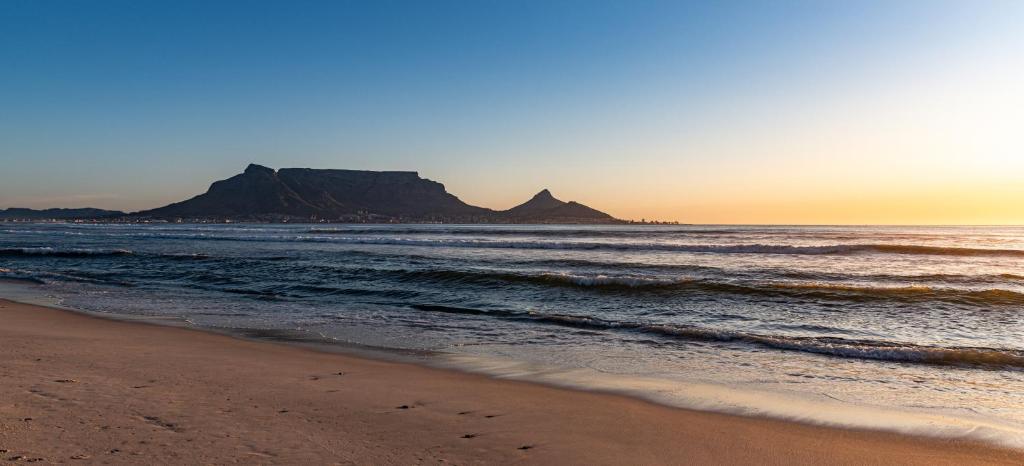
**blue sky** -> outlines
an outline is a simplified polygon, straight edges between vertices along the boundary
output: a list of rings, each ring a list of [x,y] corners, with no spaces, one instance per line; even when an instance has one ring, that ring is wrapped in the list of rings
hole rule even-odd
[[[496,208],[507,208],[547,186],[559,197],[587,202],[627,218],[652,217],[696,221],[739,220],[764,196],[751,192],[751,204],[720,194],[750,186],[749,177],[783,178],[757,189],[779,193],[794,185],[807,187],[775,201],[779,210],[816,189],[820,173],[768,173],[757,167],[808,166],[807,159],[839,158],[838,166],[860,166],[859,155],[844,153],[848,140],[877,141],[868,164],[906,152],[940,160],[943,169],[925,177],[937,184],[960,163],[955,154],[929,155],[926,141],[900,146],[886,132],[914,130],[892,110],[934,101],[940,112],[969,115],[994,113],[951,100],[962,88],[987,89],[1001,120],[1014,115],[1021,87],[1012,83],[1020,76],[1022,6],[1021,2],[599,2],[595,1],[535,2],[220,2],[54,1],[10,0],[0,4],[0,207],[94,206],[133,210],[156,206],[202,192],[210,181],[237,173],[250,161],[278,167],[418,170],[469,202]],[[1024,148],[1019,139],[1000,133],[975,138],[1001,141],[997,152]],[[980,145],[973,139],[963,143],[965,162]],[[859,186],[886,192],[872,177],[866,175]],[[941,135],[951,122],[936,122],[925,128]],[[736,212],[723,220],[707,214],[724,209]],[[871,126],[892,117],[896,128]],[[906,98],[924,87],[935,93]],[[825,194],[841,200],[851,196],[838,191]],[[835,142],[821,141],[823,133],[835,135]],[[1005,82],[985,81],[1009,73]],[[876,103],[869,109],[856,108],[862,102]]]

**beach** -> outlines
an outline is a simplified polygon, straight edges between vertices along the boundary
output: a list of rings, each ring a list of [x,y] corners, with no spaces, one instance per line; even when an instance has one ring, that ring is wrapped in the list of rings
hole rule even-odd
[[[1024,121],[1024,2],[615,2],[245,2],[7,2],[0,9],[0,64],[8,65],[0,91],[0,330],[0,464],[163,464],[920,465],[1024,464],[1024,143],[1017,122]]]
[[[850,430],[665,407],[617,395],[572,390],[272,343],[246,340],[192,329],[106,319],[73,312],[0,300],[0,447],[4,459],[53,463],[86,462],[117,464],[482,464],[960,464],[1021,464],[1022,453],[965,440],[920,438],[880,432]]]
[[[0,282],[0,297],[106,315],[174,322],[248,338],[381,349],[434,355],[429,364],[579,389],[610,391],[677,407],[920,435],[970,438],[1024,448],[1024,416],[1017,387],[1024,386],[1024,323],[1017,317],[1024,301],[1024,229],[1013,227],[882,227],[487,225],[133,224],[11,223],[0,226]]]

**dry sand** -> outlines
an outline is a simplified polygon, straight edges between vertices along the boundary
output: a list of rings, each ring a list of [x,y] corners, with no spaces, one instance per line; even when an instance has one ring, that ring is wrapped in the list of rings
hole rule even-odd
[[[669,408],[621,396],[568,390],[483,376],[309,350],[281,344],[248,341],[201,331],[103,319],[65,311],[0,300],[0,459],[44,463],[174,464],[482,464],[920,464],[925,465],[1024,464],[1024,454],[965,441],[924,439],[877,432],[864,432]]]

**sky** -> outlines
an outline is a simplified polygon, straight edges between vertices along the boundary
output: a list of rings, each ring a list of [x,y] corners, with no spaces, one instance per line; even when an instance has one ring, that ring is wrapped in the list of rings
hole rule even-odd
[[[622,218],[672,220],[688,223],[859,224],[1024,224],[1024,1],[774,1],[734,2],[558,1],[164,1],[79,1],[7,0],[0,3],[0,207],[97,207],[135,211],[201,194],[212,181],[238,174],[250,161],[267,166],[417,171],[472,205],[508,209],[546,187],[561,199],[579,201]]]

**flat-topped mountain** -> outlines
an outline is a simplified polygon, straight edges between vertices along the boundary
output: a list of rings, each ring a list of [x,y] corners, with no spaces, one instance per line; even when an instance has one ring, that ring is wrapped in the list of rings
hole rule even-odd
[[[467,216],[487,214],[488,210],[468,205],[446,191],[442,184],[420,178],[416,172],[386,172],[289,168],[276,170],[251,163],[242,174],[213,183],[207,192],[187,200],[156,209],[139,212],[134,215],[158,218],[178,217],[189,218],[265,218],[339,219],[347,217],[372,215],[393,218],[444,216]]]
[[[500,211],[469,205],[447,191],[441,183],[419,177],[416,172],[287,168],[276,170],[251,163],[241,174],[213,183],[206,192],[187,200],[155,209],[134,213],[132,217],[152,219],[202,219],[264,221],[319,221],[358,222],[362,221],[504,223],[615,223],[619,221],[609,215],[578,203],[556,200],[546,188],[528,202],[507,211]]]
[[[20,208],[10,208],[0,210],[0,219],[9,220],[44,220],[93,219],[123,216],[124,212],[92,208],[55,208],[36,210],[38,209]]]

